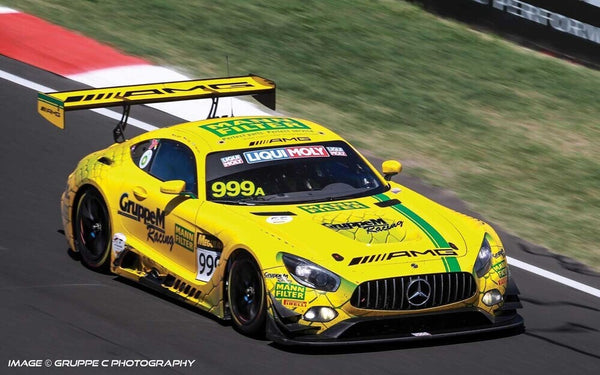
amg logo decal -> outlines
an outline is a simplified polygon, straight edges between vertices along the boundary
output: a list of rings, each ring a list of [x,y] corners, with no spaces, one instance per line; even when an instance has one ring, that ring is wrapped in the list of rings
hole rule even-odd
[[[348,230],[356,228],[364,229],[366,231],[370,233],[376,232],[387,231],[395,227],[402,227],[403,223],[401,220],[397,222],[389,224],[383,219],[380,218],[376,219],[372,219],[364,221],[343,223],[337,224],[323,223],[323,225],[329,228],[337,231],[342,230]]]
[[[67,103],[73,103],[90,101],[95,100],[107,100],[113,98],[135,98],[147,96],[165,96],[182,93],[193,93],[197,91],[210,92],[214,92],[215,90],[234,89],[249,87],[254,87],[253,83],[242,81],[241,82],[219,83],[204,85],[197,85],[186,88],[171,88],[167,87],[157,88],[150,88],[137,90],[119,91],[123,89],[115,88],[108,88],[104,91],[98,93],[83,95],[75,95],[67,97],[64,102]]]
[[[378,254],[356,257],[352,259],[348,265],[351,266],[359,264],[363,264],[367,263],[387,261],[391,260],[395,258],[406,257],[418,257],[427,255],[437,257],[453,256],[457,256],[459,254],[452,249],[432,249],[434,250],[416,251],[399,251],[387,253]]]
[[[267,144],[276,143],[298,142],[307,141],[311,141],[311,137],[293,137],[289,138],[276,138],[263,140],[253,141],[249,142],[249,146],[263,145]]]
[[[43,112],[45,112],[60,118],[61,116],[60,112],[55,110],[51,108],[48,108],[43,106],[39,109]]]

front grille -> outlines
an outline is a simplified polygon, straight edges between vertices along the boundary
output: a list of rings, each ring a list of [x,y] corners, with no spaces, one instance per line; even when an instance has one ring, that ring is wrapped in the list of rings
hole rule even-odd
[[[351,298],[351,305],[361,309],[384,310],[417,310],[445,305],[471,298],[476,293],[477,287],[474,279],[471,274],[463,272],[456,273],[444,273],[390,278],[369,281],[361,283],[355,290]]]

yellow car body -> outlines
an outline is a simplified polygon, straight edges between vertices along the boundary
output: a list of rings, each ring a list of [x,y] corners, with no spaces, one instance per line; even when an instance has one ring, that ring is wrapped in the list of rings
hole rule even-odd
[[[151,131],[94,153],[81,160],[69,178],[61,202],[64,231],[71,250],[84,252],[82,261],[93,268],[109,267],[109,271],[172,296],[233,323],[241,332],[253,335],[265,332],[270,339],[285,344],[335,344],[418,339],[522,327],[523,321],[516,311],[519,306],[516,287],[510,280],[503,243],[490,225],[442,206],[388,178],[400,170],[399,163],[391,163],[384,176],[338,134],[309,120],[283,117],[231,117],[191,122]],[[61,99],[42,93],[43,117],[60,112]],[[336,182],[336,174],[347,165],[356,166],[352,179],[360,189]],[[169,164],[195,171],[182,177]],[[325,187],[318,184],[324,172],[333,183]],[[300,169],[313,169],[298,178]],[[185,159],[173,157],[176,152],[183,152]],[[325,172],[324,164],[333,166]]]

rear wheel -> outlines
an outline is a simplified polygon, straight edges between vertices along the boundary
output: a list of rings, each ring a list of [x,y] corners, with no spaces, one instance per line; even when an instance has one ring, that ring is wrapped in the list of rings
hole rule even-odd
[[[233,322],[236,329],[245,334],[251,336],[263,336],[266,318],[265,293],[265,289],[263,279],[256,261],[248,253],[242,253],[234,259],[229,272],[228,281],[228,298]]]
[[[76,249],[80,254],[82,263],[88,267],[96,270],[105,272],[109,269],[110,257],[111,231],[110,221],[108,211],[103,199],[99,192],[94,189],[87,189],[81,196],[77,203],[74,224],[74,237]]]

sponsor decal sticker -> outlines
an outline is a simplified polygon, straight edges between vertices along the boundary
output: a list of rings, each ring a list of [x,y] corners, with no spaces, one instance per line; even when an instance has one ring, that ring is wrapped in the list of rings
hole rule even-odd
[[[324,203],[318,204],[301,205],[297,207],[311,214],[319,213],[323,213],[335,211],[339,211],[361,209],[365,209],[370,208],[364,204],[357,201],[347,201],[345,202]]]
[[[332,156],[347,156],[347,155],[343,149],[344,148],[338,147],[327,147],[327,149]]]
[[[292,300],[284,299],[283,301],[283,305],[293,308],[300,307],[305,307],[307,306],[307,302],[305,301]]]
[[[243,119],[227,120],[199,126],[204,129],[220,137],[227,137],[241,134],[273,130],[307,129],[311,128],[307,125],[294,119],[286,118],[252,118],[248,119]]]
[[[273,273],[266,272],[265,271],[264,276],[266,279],[275,279],[283,283],[289,283],[289,277],[287,274]]]
[[[220,159],[224,167],[229,167],[237,165],[243,164],[243,160],[239,154],[235,154],[237,155],[228,156]]]
[[[174,239],[173,235],[167,235],[165,232],[165,212],[159,208],[154,209],[150,209],[139,203],[130,200],[128,193],[123,193],[119,200],[119,209],[118,214],[135,221],[142,223],[146,226],[148,232],[146,240],[153,243],[169,245],[171,251],[175,240]]]
[[[145,151],[140,159],[139,164],[139,168],[144,169],[149,164],[151,160],[153,155],[153,151],[150,149],[149,149]]]
[[[415,333],[411,333],[411,335],[416,337],[431,336],[431,333],[427,332],[413,332]]]
[[[187,229],[182,226],[175,224],[175,243],[180,246],[190,251],[194,252],[194,232]]]
[[[330,156],[324,146],[317,146],[313,145],[311,146],[297,146],[281,148],[259,150],[244,152],[244,157],[249,164],[255,163],[280,160],[288,159],[301,158],[328,157]]]
[[[125,249],[126,240],[126,236],[122,233],[115,233],[112,240],[112,247],[113,253],[115,256],[116,259]]]
[[[502,261],[492,265],[493,270],[497,273],[500,278],[503,278],[507,276],[507,272],[506,263],[505,261]]]
[[[283,224],[291,222],[293,218],[292,216],[271,216],[266,219],[267,224],[268,223],[273,224]]]
[[[372,219],[364,221],[356,222],[341,223],[337,224],[323,223],[323,225],[329,228],[337,231],[342,230],[350,230],[356,228],[364,229],[366,232],[372,233],[384,231],[388,231],[396,227],[402,227],[403,223],[402,221],[398,221],[393,223],[387,223],[382,217],[377,219]]]
[[[197,247],[200,247],[210,249],[221,250],[223,249],[223,245],[221,241],[216,237],[206,233],[197,232]]]
[[[281,299],[304,300],[305,297],[306,287],[300,285],[288,283],[283,283],[277,282],[275,286],[275,298]]]

